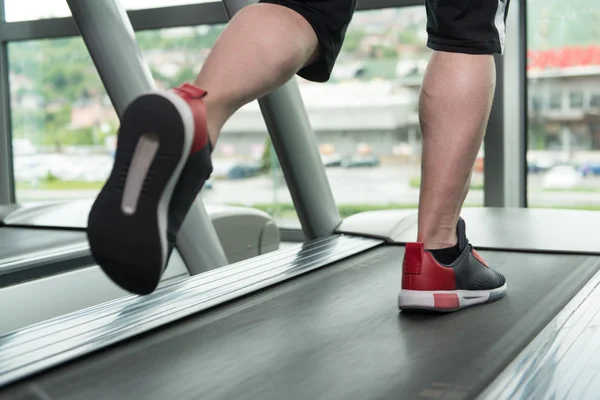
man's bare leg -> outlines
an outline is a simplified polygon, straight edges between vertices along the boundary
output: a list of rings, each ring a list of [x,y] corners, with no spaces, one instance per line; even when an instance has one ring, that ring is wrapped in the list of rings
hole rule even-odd
[[[506,281],[503,275],[491,269],[469,242],[466,233],[466,225],[460,213],[468,191],[473,168],[489,118],[495,87],[495,63],[492,55],[503,52],[504,38],[504,20],[508,6],[508,0],[473,0],[469,2],[458,0],[427,0],[429,46],[434,50],[423,81],[419,105],[420,122],[423,141],[417,241],[407,244],[403,265],[402,289],[398,299],[399,309],[423,309],[450,312],[474,305],[495,302],[506,295]]]
[[[291,9],[276,4],[260,3],[243,8],[232,20],[215,44],[196,80],[195,84],[208,92],[206,99],[208,128],[211,142],[215,143],[224,124],[240,107],[266,94],[286,82],[304,66],[314,61],[318,57],[319,47],[317,37],[311,25],[300,15]]]
[[[467,193],[473,166],[483,138],[490,112],[495,86],[495,65],[492,55],[472,55],[452,53],[435,52],[430,61],[423,83],[420,101],[420,118],[423,141],[421,186],[419,204],[418,242],[423,242],[426,248],[432,250],[452,247],[457,244],[456,228],[460,212]]]

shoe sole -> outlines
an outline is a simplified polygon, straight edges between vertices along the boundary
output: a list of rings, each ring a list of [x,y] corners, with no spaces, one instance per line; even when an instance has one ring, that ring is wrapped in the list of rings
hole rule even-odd
[[[172,92],[139,96],[128,107],[121,121],[114,166],[108,179],[93,205],[88,220],[88,238],[93,257],[109,278],[120,287],[132,293],[143,295],[153,292],[159,283],[167,263],[168,251],[167,231],[169,206],[174,189],[184,167],[193,142],[193,115],[185,101]]]
[[[477,291],[460,290],[456,291],[426,291],[402,290],[398,297],[398,306],[400,310],[419,310],[441,312],[453,312],[461,309],[480,304],[492,303],[501,299],[505,296],[507,288],[506,283],[502,287],[491,290]]]

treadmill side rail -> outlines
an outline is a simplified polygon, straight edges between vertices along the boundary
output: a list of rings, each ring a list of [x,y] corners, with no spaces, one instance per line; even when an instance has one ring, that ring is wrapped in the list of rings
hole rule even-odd
[[[554,318],[477,398],[477,400],[520,400],[544,398],[565,399],[563,398],[581,399],[598,398],[600,386],[597,378],[600,370],[596,360],[600,343],[597,337],[597,328],[600,321],[600,272],[598,272],[574,298]]]
[[[229,301],[358,254],[383,244],[382,240],[337,235],[300,244],[291,248],[270,253],[167,285],[148,296],[130,296],[89,308],[0,336],[0,387],[30,375],[85,355]]]
[[[600,255],[600,250],[597,238],[597,228],[600,224],[600,213],[593,211],[579,210],[530,209],[518,208],[467,207],[462,210],[461,215],[466,221],[469,241],[480,250],[500,250],[542,253]],[[418,224],[417,209],[392,209],[359,213],[345,218],[337,229],[335,233],[377,238],[392,244],[403,244],[414,241],[417,236]],[[577,235],[564,226],[577,226],[579,230]]]

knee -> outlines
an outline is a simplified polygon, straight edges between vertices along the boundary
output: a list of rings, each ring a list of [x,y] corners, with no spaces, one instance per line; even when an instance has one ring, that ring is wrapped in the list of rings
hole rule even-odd
[[[242,18],[249,22],[252,35],[260,35],[260,40],[255,42],[261,44],[256,49],[257,55],[270,65],[275,65],[280,70],[294,72],[314,59],[319,52],[319,46],[317,36],[314,30],[307,20],[295,11],[283,5],[266,2],[261,2],[244,7],[234,18]]]

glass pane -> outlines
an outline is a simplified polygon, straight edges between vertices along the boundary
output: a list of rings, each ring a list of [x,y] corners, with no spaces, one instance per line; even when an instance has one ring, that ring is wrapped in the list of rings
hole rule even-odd
[[[22,203],[50,200],[87,199],[95,196],[110,172],[112,166],[118,120],[81,37],[64,39],[9,43],[9,53],[13,140],[17,200]],[[229,204],[251,206],[265,210],[273,215],[284,225],[298,225],[298,221],[278,163],[271,149],[266,128],[256,102],[241,109],[227,124],[213,156],[214,173],[202,193],[205,204]],[[192,81],[223,26],[204,26],[195,28],[180,28],[141,32],[136,35],[159,88],[169,88],[186,81]]]
[[[550,95],[549,100],[549,109],[554,110],[558,110],[562,109],[563,96],[561,92],[557,91],[553,91]]]
[[[330,82],[323,84],[301,82],[301,89],[320,148],[322,160],[325,165],[337,204],[343,217],[363,211],[390,208],[417,208],[419,194],[421,139],[417,106],[423,75],[431,52],[426,46],[427,37],[425,7],[412,7],[360,12],[356,14],[348,30],[346,41]],[[465,203],[466,206],[481,206],[483,202],[483,152],[477,158],[472,183],[472,189]]]
[[[566,2],[558,0],[528,0],[528,90],[531,99],[540,99],[529,102],[528,199],[530,207],[547,207],[600,209],[600,91],[600,33],[597,28],[600,17],[600,12],[592,7],[592,3],[587,0],[577,0]]]
[[[580,91],[572,91],[570,94],[570,108],[572,109],[579,110],[583,108],[583,101],[584,103],[583,93]]]
[[[17,42],[8,44],[11,99],[12,129],[17,202],[26,202],[57,199],[87,198],[95,195],[110,171],[112,160],[109,150],[117,123],[117,117],[107,97],[102,84],[81,38]]]
[[[331,81],[325,84],[316,84],[297,79],[320,146],[321,153],[334,194],[343,216],[371,209],[386,208],[416,208],[419,194],[421,138],[418,124],[417,101],[423,74],[430,52],[426,47],[425,10],[420,6],[357,13],[349,30],[346,42]],[[10,43],[10,58],[15,138],[18,201],[33,201],[51,198],[93,197],[108,173],[114,141],[116,118],[81,39],[72,39]],[[215,174],[203,196],[206,204],[240,204],[263,209],[276,216],[282,225],[298,223],[289,192],[271,148],[258,104],[252,103],[241,110],[227,123],[214,155]],[[138,39],[159,86],[164,89],[193,79],[222,26],[140,32]],[[467,206],[483,204],[483,152],[477,159]],[[86,168],[79,162],[54,162],[55,157],[81,157],[81,153],[105,160],[91,172],[81,172]],[[42,154],[51,161],[40,163],[35,160]]]
[[[66,17],[71,15],[67,2],[64,0],[4,0],[6,20],[8,22],[26,21],[50,18]],[[184,5],[198,3],[208,3],[216,1],[214,0],[120,0],[127,10],[154,8],[169,6]]]

